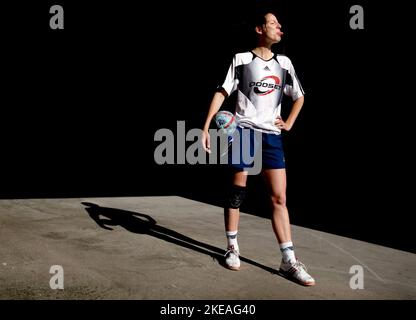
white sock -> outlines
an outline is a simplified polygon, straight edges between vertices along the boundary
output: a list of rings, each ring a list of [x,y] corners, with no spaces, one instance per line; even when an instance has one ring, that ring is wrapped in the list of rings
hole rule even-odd
[[[286,263],[294,264],[296,261],[293,244],[292,242],[286,242],[280,244],[280,248],[282,255],[283,261]]]
[[[238,231],[226,231],[227,243],[227,248],[230,248],[232,245],[236,251],[239,251],[239,248],[237,240],[237,235]]]

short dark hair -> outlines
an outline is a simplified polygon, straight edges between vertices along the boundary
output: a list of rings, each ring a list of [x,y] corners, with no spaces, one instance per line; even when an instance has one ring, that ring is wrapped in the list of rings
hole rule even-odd
[[[263,9],[255,12],[255,13],[252,20],[252,26],[253,28],[258,27],[262,27],[266,22],[266,15],[268,14],[272,14],[277,17],[276,13],[273,10]]]

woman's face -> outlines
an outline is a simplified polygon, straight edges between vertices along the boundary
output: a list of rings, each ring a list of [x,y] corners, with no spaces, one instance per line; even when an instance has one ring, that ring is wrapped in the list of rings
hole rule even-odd
[[[283,34],[280,29],[281,27],[277,19],[273,14],[269,13],[265,15],[265,24],[263,24],[263,31],[262,35],[267,38],[273,43],[277,43],[281,41],[281,37]]]

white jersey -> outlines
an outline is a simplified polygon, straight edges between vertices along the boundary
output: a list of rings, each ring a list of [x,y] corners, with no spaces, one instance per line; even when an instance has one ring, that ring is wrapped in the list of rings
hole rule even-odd
[[[281,114],[281,102],[283,93],[291,97],[295,100],[303,96],[304,92],[296,75],[293,65],[288,57],[274,54],[272,58],[268,60],[263,59],[252,52],[244,52],[235,55],[222,87],[229,95],[236,90],[238,90],[237,102],[235,114],[237,122],[241,127],[250,128],[268,133],[280,134],[281,132],[274,123],[276,119]]]

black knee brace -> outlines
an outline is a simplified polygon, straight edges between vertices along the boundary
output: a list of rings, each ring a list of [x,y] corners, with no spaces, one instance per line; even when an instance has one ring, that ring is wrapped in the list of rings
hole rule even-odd
[[[228,208],[239,209],[245,197],[246,193],[246,187],[238,186],[237,185],[233,185],[229,193],[227,204],[226,204]]]

